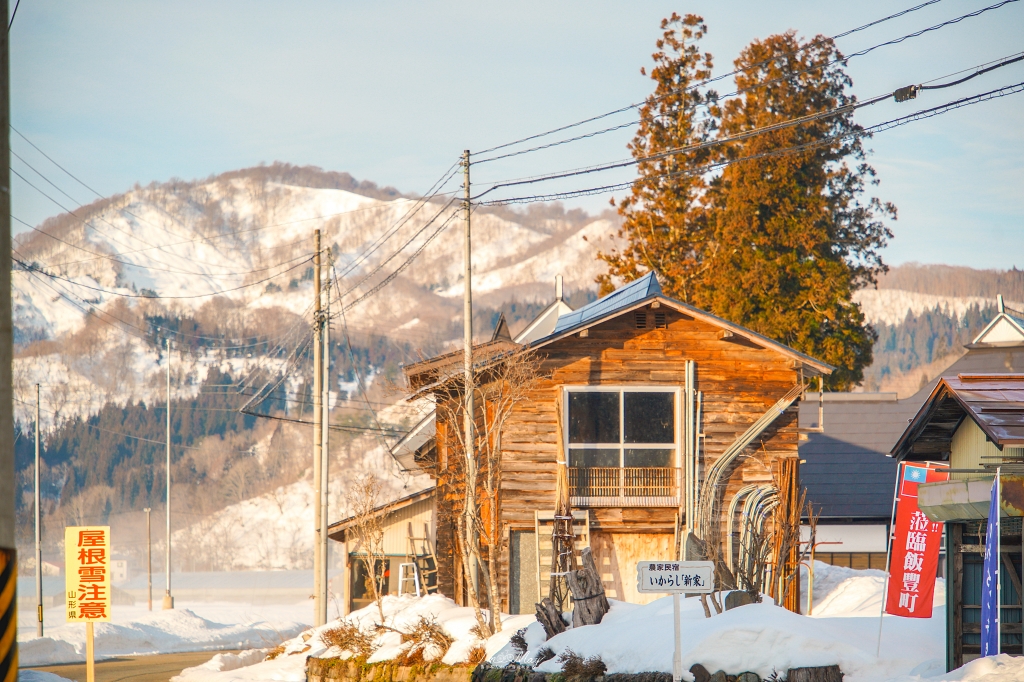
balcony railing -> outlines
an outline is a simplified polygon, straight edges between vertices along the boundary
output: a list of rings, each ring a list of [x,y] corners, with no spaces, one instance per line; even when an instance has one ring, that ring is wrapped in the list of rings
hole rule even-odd
[[[679,498],[681,469],[669,467],[568,467],[568,473],[571,504],[575,506],[679,506]]]

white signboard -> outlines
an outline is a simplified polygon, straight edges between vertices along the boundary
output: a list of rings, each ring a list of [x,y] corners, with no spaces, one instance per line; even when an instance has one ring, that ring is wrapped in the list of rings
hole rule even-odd
[[[645,560],[637,563],[637,590],[642,593],[684,593],[697,594],[714,592],[714,563],[710,561],[681,561]]]

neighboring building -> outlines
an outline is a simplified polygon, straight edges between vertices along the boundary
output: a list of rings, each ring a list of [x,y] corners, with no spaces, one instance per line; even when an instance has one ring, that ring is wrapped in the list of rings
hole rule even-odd
[[[503,611],[529,613],[546,593],[558,462],[566,466],[578,545],[591,546],[609,597],[643,603],[655,596],[636,593],[635,564],[642,559],[679,557],[685,536],[696,524],[696,487],[705,481],[720,497],[714,522],[731,551],[725,559],[730,565],[739,552],[737,519],[765,508],[773,489],[771,469],[786,459],[794,465],[798,459],[797,403],[807,379],[831,372],[830,366],[742,327],[665,296],[653,272],[576,311],[553,313],[527,328],[532,334],[514,341],[499,336],[477,347],[479,357],[494,357],[494,351],[530,348],[541,362],[540,375],[527,400],[516,407],[502,436],[500,510]],[[407,468],[429,473],[438,482],[437,539],[438,584],[441,592],[463,602],[462,570],[454,546],[453,506],[461,494],[448,457],[453,443],[444,436],[459,425],[437,424],[417,429],[396,448],[395,456]],[[404,368],[411,390],[443,401],[457,383],[463,356],[461,350]],[[486,376],[486,365],[479,365],[477,375]]]
[[[129,562],[125,559],[112,559],[110,563],[110,580],[113,585],[120,585],[129,581]]]
[[[952,481],[920,485],[918,492],[918,507],[933,521],[945,521],[947,593],[947,669],[957,668],[980,655],[980,610],[982,587],[982,572],[991,489],[996,467],[1002,467],[1001,526],[1002,573],[1000,622],[1003,653],[1024,654],[1022,635],[1022,516],[1024,512],[1024,373],[965,373],[940,379],[891,451],[897,461],[948,461]]]
[[[373,514],[379,518],[383,528],[383,558],[377,560],[375,570],[381,594],[393,594],[415,593],[418,585],[421,594],[437,592],[436,563],[434,556],[437,523],[436,514],[435,489],[432,487],[378,507]],[[343,614],[372,604],[372,586],[367,569],[366,552],[359,542],[355,527],[359,520],[353,516],[329,525],[327,536],[341,544],[344,561],[342,572],[332,591],[343,596]]]
[[[804,431],[799,448],[801,459],[801,483],[807,490],[808,498],[819,515],[816,539],[815,559],[830,564],[861,569],[886,569],[887,531],[890,522],[897,464],[887,454],[906,426],[907,421],[917,410],[913,401],[897,401],[895,393],[861,393],[827,392],[822,395],[808,392],[800,406],[800,424]]]
[[[964,348],[968,351],[913,396],[898,401],[894,393],[825,392],[820,407],[818,393],[808,393],[800,405],[800,424],[806,432],[800,445],[801,483],[807,488],[808,498],[820,513],[817,541],[842,544],[820,544],[815,558],[828,563],[856,568],[885,568],[887,530],[890,523],[897,465],[889,453],[942,377],[989,372],[1024,372],[1024,313],[1005,306],[1000,295],[997,316]]]

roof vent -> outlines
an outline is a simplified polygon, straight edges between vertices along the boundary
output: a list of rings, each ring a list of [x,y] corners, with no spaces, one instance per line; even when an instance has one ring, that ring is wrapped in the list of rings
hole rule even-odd
[[[635,311],[635,325],[636,329],[646,329],[647,323],[647,315],[646,311]]]
[[[667,329],[666,312],[654,312],[654,329]]]

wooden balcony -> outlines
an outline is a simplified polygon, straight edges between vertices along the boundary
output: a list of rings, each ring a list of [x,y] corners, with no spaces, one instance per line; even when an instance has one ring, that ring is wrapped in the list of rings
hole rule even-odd
[[[665,467],[568,467],[568,474],[571,503],[574,507],[633,507],[678,506],[680,502],[680,488],[681,468]]]

